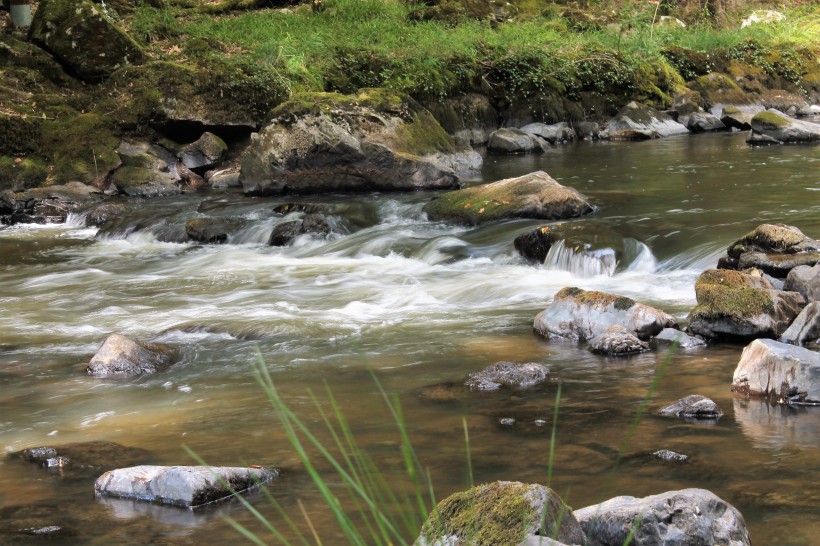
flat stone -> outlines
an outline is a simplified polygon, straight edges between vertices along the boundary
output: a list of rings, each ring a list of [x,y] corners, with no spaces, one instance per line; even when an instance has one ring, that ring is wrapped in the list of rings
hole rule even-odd
[[[625,544],[631,537],[631,543],[641,545],[669,545],[710,546],[718,544],[729,546],[749,546],[751,542],[742,514],[734,507],[709,491],[701,489],[685,489],[639,498],[628,496],[616,497],[600,504],[577,510],[573,513],[581,525],[588,539],[583,543],[589,546],[608,546]]]
[[[187,466],[158,466],[145,465],[113,470],[105,473],[96,480],[94,487],[96,494],[100,495],[141,500],[156,503],[191,508],[226,499],[238,493],[242,493],[274,479],[278,476],[278,471],[260,468]]]
[[[767,339],[758,339],[749,344],[743,351],[741,358],[734,372],[732,383],[732,390],[740,393],[761,396],[773,402],[789,404],[820,404],[820,353],[803,348]]]

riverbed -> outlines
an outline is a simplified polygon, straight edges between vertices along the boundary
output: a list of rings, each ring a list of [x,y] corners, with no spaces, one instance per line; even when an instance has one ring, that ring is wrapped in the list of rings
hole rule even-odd
[[[543,341],[532,334],[532,319],[565,285],[613,292],[659,307],[683,321],[695,303],[694,282],[703,270],[714,266],[729,244],[761,223],[789,223],[815,239],[820,233],[820,146],[748,147],[741,133],[687,136],[637,143],[599,142],[557,146],[539,156],[487,157],[481,176],[467,183],[487,182],[540,170],[587,195],[598,211],[570,222],[591,238],[617,242],[620,261],[610,276],[566,259],[553,265],[529,264],[517,255],[511,240],[544,222],[516,220],[469,228],[428,221],[421,209],[435,193],[273,198],[250,198],[229,190],[129,202],[129,212],[113,226],[87,228],[81,214],[62,225],[16,226],[0,231],[0,448],[7,453],[34,446],[101,440],[146,449],[153,464],[194,464],[183,444],[214,465],[270,465],[284,470],[268,490],[298,520],[300,499],[321,535],[335,537],[335,522],[306,477],[253,373],[260,359],[269,370],[283,398],[299,416],[318,426],[309,390],[326,406],[325,384],[331,389],[363,448],[371,454],[397,489],[403,488],[397,432],[370,372],[400,400],[411,438],[440,498],[468,486],[463,422],[468,425],[474,481],[511,480],[546,483],[556,390],[562,386],[551,485],[576,509],[618,495],[642,496],[689,487],[707,488],[742,511],[755,544],[808,545],[820,535],[820,408],[785,409],[734,396],[728,387],[743,346],[723,344],[687,351],[664,348],[629,358],[603,358],[574,343]],[[53,521],[73,529],[70,544],[216,544],[242,540],[224,519],[226,515],[261,531],[238,502],[194,513],[134,503],[99,502],[93,497],[93,480],[72,478],[13,459],[0,459],[0,512],[53,514]],[[134,379],[102,380],[86,376],[83,366],[112,331],[177,346],[181,359],[167,371]],[[501,360],[545,363],[554,379],[548,386],[529,391],[468,394],[458,387],[468,374]],[[317,203],[334,218],[337,233],[321,238],[302,235],[291,246],[278,248],[265,244],[275,224],[297,217],[274,214],[273,207],[286,202]],[[711,397],[726,414],[715,424],[688,423],[651,414],[662,405],[693,392]],[[185,220],[201,215],[240,218],[243,226],[224,246],[182,242]],[[632,439],[624,446],[629,427],[659,369],[664,374]],[[667,463],[647,455],[662,448],[689,455],[687,463]],[[279,526],[282,522],[265,498],[250,497]],[[452,384],[446,397],[431,396],[431,386]],[[18,535],[0,530],[0,543],[13,542]],[[340,490],[327,464],[318,465]]]

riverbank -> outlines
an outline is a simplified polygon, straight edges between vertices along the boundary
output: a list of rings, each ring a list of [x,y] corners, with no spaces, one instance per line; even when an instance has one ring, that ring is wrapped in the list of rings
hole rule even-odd
[[[426,7],[395,2],[338,0],[321,4],[259,9],[252,3],[221,3],[196,6],[183,2],[144,2],[137,7],[123,1],[95,5],[88,0],[82,9],[102,13],[90,30],[110,33],[110,40],[84,40],[78,29],[94,17],[72,22],[72,42],[60,41],[44,29],[66,23],[57,0],[50,0],[51,19],[39,22],[37,11],[30,35],[3,33],[0,65],[5,83],[0,88],[0,189],[19,189],[78,181],[104,188],[123,161],[116,151],[123,137],[163,143],[170,149],[195,141],[206,129],[220,136],[237,156],[250,134],[269,122],[272,109],[297,92],[331,91],[349,94],[367,86],[401,92],[428,108],[447,132],[480,145],[490,132],[502,126],[518,127],[530,122],[606,121],[631,100],[663,110],[684,103],[709,110],[716,106],[760,104],[784,110],[819,103],[820,79],[817,60],[820,31],[814,6],[797,6],[785,11],[785,20],[740,28],[744,13],[724,14],[719,18],[679,10],[660,17],[668,10],[634,4],[597,4],[584,10],[554,3],[537,8],[526,2],[508,4],[504,8],[471,10],[452,2]]]

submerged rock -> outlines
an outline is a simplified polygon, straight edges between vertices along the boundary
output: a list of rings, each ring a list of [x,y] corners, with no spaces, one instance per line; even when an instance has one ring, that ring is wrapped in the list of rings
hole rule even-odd
[[[33,18],[29,35],[31,39],[55,55],[66,68],[81,79],[89,81],[100,80],[126,64],[139,64],[147,58],[139,45],[116,25],[112,19],[100,5],[88,0],[41,0]]]
[[[155,373],[169,366],[173,358],[173,351],[168,345],[149,343],[133,340],[120,334],[111,334],[92,358],[87,367],[87,374],[97,377],[124,376],[134,376]]]
[[[573,287],[567,287],[558,292],[547,308],[536,316],[533,327],[535,332],[547,338],[564,338],[582,340],[587,340],[604,333],[610,326],[619,325],[643,339],[649,338],[667,327],[673,327],[677,325],[674,318],[662,311],[623,296],[594,291],[586,291]]]
[[[587,537],[586,546],[606,546],[625,544],[631,537],[631,543],[641,545],[661,545],[684,544],[688,546],[712,546],[718,544],[730,546],[749,546],[751,542],[742,514],[734,507],[707,490],[699,489],[685,489],[639,498],[628,496],[616,497],[600,504],[577,510],[573,513],[581,525]]]
[[[332,229],[325,215],[317,213],[310,213],[304,215],[301,219],[293,221],[280,223],[275,226],[269,239],[269,245],[274,246],[285,246],[291,244],[296,237],[303,234],[324,235],[331,233]]]
[[[192,508],[228,498],[236,494],[245,492],[278,477],[278,470],[260,468],[187,466],[156,466],[144,465],[134,467],[122,468],[106,472],[97,479],[94,486],[95,493],[99,495],[133,499],[188,508]]]
[[[233,219],[209,217],[199,217],[187,220],[185,226],[186,234],[192,241],[217,244],[227,242],[229,235],[239,226],[239,221]]]
[[[88,210],[86,217],[86,225],[91,226],[99,227],[105,224],[114,218],[121,217],[127,211],[127,207],[121,203],[105,203]]]
[[[665,328],[653,338],[657,342],[667,343],[670,344],[677,343],[678,348],[683,349],[690,349],[704,347],[707,345],[705,340],[696,336],[691,336],[682,331],[671,328]]]
[[[748,142],[752,144],[785,143],[808,143],[820,141],[820,124],[807,121],[793,119],[774,108],[755,114],[751,121],[751,132]]]
[[[723,413],[714,401],[702,395],[693,394],[678,400],[660,409],[659,414],[667,416],[681,417],[689,419],[704,420],[714,421],[721,417]]]
[[[548,142],[533,133],[525,131],[521,129],[509,128],[502,128],[494,132],[490,135],[487,147],[487,151],[492,154],[523,154],[537,152],[543,152],[548,146]]]
[[[584,196],[572,188],[563,186],[542,170],[519,177],[501,180],[496,182],[446,193],[427,204],[423,209],[431,220],[440,220],[472,225],[508,218],[530,218],[555,220],[575,217],[590,213],[594,209]]]
[[[696,283],[695,290],[698,304],[689,316],[689,328],[694,333],[708,338],[723,337],[737,338],[780,337],[798,314],[805,302],[801,294],[773,289],[770,283],[760,276],[738,271],[719,269],[713,269],[703,272]]]
[[[457,173],[436,158],[435,154],[476,153],[468,150],[458,150],[453,140],[442,128],[431,114],[412,99],[399,93],[382,89],[363,89],[356,95],[347,96],[334,93],[298,93],[273,111],[274,121],[259,132],[252,135],[251,143],[242,156],[240,177],[245,193],[251,195],[277,195],[291,193],[406,191],[425,189],[451,189],[459,186]]]
[[[773,402],[791,404],[820,404],[820,353],[769,339],[760,339],[754,341],[744,349],[733,376],[732,391],[763,397]]]
[[[626,356],[650,350],[649,345],[636,337],[633,332],[622,326],[618,325],[613,325],[608,328],[601,334],[592,338],[589,342],[590,348],[593,352],[607,355],[618,356]]]
[[[690,458],[686,455],[669,450],[659,450],[652,453],[653,456],[664,461],[671,462],[686,462]]]
[[[498,362],[479,372],[469,374],[465,384],[470,390],[488,391],[497,390],[503,387],[521,389],[528,388],[547,381],[549,372],[549,368],[541,364],[531,363]]]
[[[512,482],[493,482],[451,495],[440,502],[430,515],[416,543],[417,546],[454,545],[463,543],[489,545],[538,544],[541,537],[549,537],[565,544],[585,544],[585,538],[581,527],[573,516],[572,511],[554,491],[541,485]]]
[[[29,462],[37,464],[47,469],[56,469],[63,473],[85,475],[91,472],[96,475],[100,469],[113,467],[121,465],[130,465],[146,461],[151,454],[144,449],[124,446],[112,442],[94,441],[86,442],[72,443],[54,446],[47,446],[28,448],[10,455]]]
[[[624,106],[609,123],[607,128],[601,137],[613,140],[642,140],[677,135],[688,134],[689,130],[683,125],[675,121],[668,115],[646,106],[640,105],[633,101]]]

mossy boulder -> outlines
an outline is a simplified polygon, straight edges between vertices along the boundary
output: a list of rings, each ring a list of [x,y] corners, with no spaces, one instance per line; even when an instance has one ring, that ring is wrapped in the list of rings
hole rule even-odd
[[[615,117],[610,120],[606,130],[600,137],[615,140],[642,140],[677,135],[688,134],[689,130],[681,124],[675,121],[668,115],[647,106],[641,105],[633,101],[622,108]]]
[[[754,96],[747,93],[738,85],[734,79],[725,74],[717,72],[710,72],[688,83],[688,87],[699,94],[702,99],[702,106],[705,108],[710,108],[716,105],[743,105],[752,103],[754,100]]]
[[[171,173],[164,173],[151,169],[140,167],[121,167],[115,171],[109,180],[120,193],[131,196],[151,197],[180,194],[181,190],[177,185],[177,178]]]
[[[745,339],[763,337],[777,338],[783,333],[805,304],[805,299],[797,292],[788,292],[774,289],[771,284],[761,276],[739,271],[720,269],[711,269],[702,273],[695,286],[697,305],[689,315],[689,329],[695,334],[710,338]]]
[[[477,486],[463,492],[456,493],[442,500],[429,516],[416,543],[420,546],[439,544],[467,544],[478,546],[516,545],[541,538],[548,537],[567,544],[585,544],[585,536],[571,510],[552,489],[540,485],[515,482],[494,482]]]
[[[566,287],[558,292],[551,303],[535,317],[533,328],[536,333],[548,339],[561,338],[565,339],[588,340],[603,334],[612,326],[622,326],[639,338],[647,339],[668,327],[677,327],[677,321],[665,312],[623,296],[597,291],[587,291],[574,287]]]
[[[120,159],[116,152],[120,140],[110,120],[96,113],[87,113],[47,122],[42,125],[40,143],[43,154],[51,163],[50,177],[53,182],[60,183],[77,180],[94,184],[100,188],[111,171],[120,165]]]
[[[750,123],[752,132],[749,139],[749,143],[812,143],[820,141],[820,124],[807,121],[793,119],[774,108],[758,113],[752,118]]]
[[[426,205],[424,209],[430,219],[473,225],[510,218],[530,218],[554,220],[577,217],[593,212],[594,208],[581,193],[570,187],[564,187],[543,171],[537,171],[520,177],[507,179],[443,194]]]
[[[205,131],[196,141],[184,146],[180,154],[180,159],[185,166],[191,169],[205,169],[215,167],[219,165],[223,156],[228,150],[228,146],[222,139],[210,132]]]
[[[90,0],[41,0],[32,21],[30,32],[30,38],[50,51],[56,56],[69,72],[86,81],[99,81],[124,65],[142,63],[146,58],[145,54],[137,43],[114,23],[107,11]]]
[[[402,191],[425,189],[446,189],[458,187],[458,176],[448,160],[457,154],[476,155],[473,151],[458,150],[453,140],[442,128],[429,111],[404,94],[382,89],[362,89],[355,96],[332,93],[299,93],[272,111],[273,122],[252,136],[251,143],[241,158],[241,180],[245,193],[252,195],[273,195],[291,193]]]
[[[820,241],[808,237],[797,227],[780,224],[762,224],[729,246],[727,250],[727,256],[719,260],[719,267],[733,269],[757,268],[775,277],[785,278],[792,268],[803,265],[812,266],[820,262]]]

